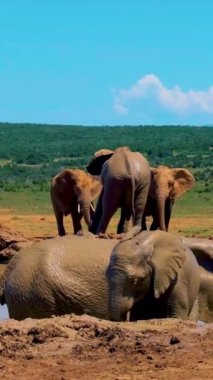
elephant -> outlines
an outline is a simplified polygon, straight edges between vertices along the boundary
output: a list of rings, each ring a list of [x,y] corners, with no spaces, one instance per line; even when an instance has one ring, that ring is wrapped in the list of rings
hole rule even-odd
[[[82,215],[84,216],[85,223],[89,226],[91,222],[91,219],[94,214],[94,208],[92,202],[94,200],[99,196],[102,186],[100,180],[92,176],[80,169],[65,169],[51,179],[51,189],[50,189],[52,205],[57,223],[58,235],[63,236],[66,234],[63,222],[63,217],[71,214],[73,224],[74,234],[82,234],[82,227],[81,223]]]
[[[121,210],[121,217],[117,229],[117,234],[121,234],[126,232],[128,228],[128,223],[132,215],[133,225],[141,225],[142,221],[142,217],[148,194],[150,182],[150,169],[149,164],[145,157],[140,152],[133,152],[127,147],[120,147],[113,151],[103,149],[96,152],[86,167],[87,171],[92,175],[101,175],[101,179],[103,186],[91,225],[89,229],[93,234],[105,234],[109,223],[113,215],[119,207]]]
[[[151,176],[150,187],[146,205],[145,210],[143,214],[142,225],[143,230],[147,230],[146,221],[146,217],[152,215],[153,220],[149,230],[155,230],[159,228],[161,230],[168,231],[169,224],[172,210],[176,198],[180,196],[194,185],[195,181],[194,177],[190,171],[184,168],[171,168],[165,165],[161,165],[155,168],[151,168]]]
[[[109,296],[108,297],[110,318],[114,321],[125,321],[128,314],[130,319],[135,321],[136,316],[140,315],[140,319],[161,318],[167,318],[196,319],[198,314],[198,296],[201,279],[199,265],[192,251],[182,242],[181,238],[168,232],[159,230],[155,231],[143,231],[139,226],[135,226],[128,232],[124,236],[114,248],[112,252],[106,272]]]
[[[100,239],[85,230],[84,236],[72,235],[67,235],[63,237],[57,237],[47,240],[35,243],[15,254],[9,262],[0,280],[0,300],[1,304],[7,303],[10,318],[21,320],[27,318],[46,318],[55,315],[61,315],[70,313],[81,314],[87,314],[104,319],[108,319],[107,299],[107,287],[105,277],[105,271],[107,266],[110,253],[117,240],[113,239]]]
[[[198,296],[198,307],[199,319],[206,322],[213,322],[213,240],[200,238],[182,238],[183,243],[192,249],[195,256],[200,266],[201,283]]]
[[[27,318],[47,318],[53,316],[74,313],[78,315],[85,313],[101,319],[110,319],[108,289],[106,270],[109,264],[110,256],[113,249],[117,251],[118,243],[123,263],[123,274],[127,268],[131,275],[128,280],[130,284],[133,279],[137,287],[137,277],[133,278],[140,270],[140,264],[135,268],[131,263],[136,255],[134,244],[140,250],[140,246],[133,237],[128,241],[133,243],[133,247],[126,241],[120,243],[115,239],[100,239],[86,231],[83,236],[70,234],[63,237],[58,237],[34,243],[27,247],[23,248],[12,257],[0,279],[0,304],[7,304],[10,318],[21,320]],[[213,274],[210,269],[213,262],[213,241],[206,239],[184,238],[183,244],[187,251],[191,248],[202,264],[201,271],[201,291],[198,298],[199,304],[199,311],[198,318],[208,322],[213,321]],[[166,253],[170,250],[171,258],[171,275],[173,264],[181,262],[182,244],[176,246],[177,237],[169,241],[168,245],[165,241]],[[145,318],[145,310],[142,306],[141,310],[135,303],[130,313],[131,321]],[[157,306],[150,314],[150,305],[147,305],[147,317],[157,317],[161,313]],[[145,231],[142,233],[150,235],[163,232],[169,240],[170,233],[160,231]],[[161,240],[156,240],[159,252],[163,252],[164,244]],[[180,256],[173,260],[176,248]],[[195,281],[197,281],[197,268],[195,264]],[[171,285],[165,293],[165,298],[171,289]],[[127,257],[130,263],[124,261]],[[154,246],[154,253],[158,249]],[[118,262],[118,267],[114,270],[121,268]],[[141,265],[144,260],[141,256]],[[205,269],[205,276],[202,274]],[[160,281],[159,277],[155,280]],[[126,235],[130,233],[131,229]]]

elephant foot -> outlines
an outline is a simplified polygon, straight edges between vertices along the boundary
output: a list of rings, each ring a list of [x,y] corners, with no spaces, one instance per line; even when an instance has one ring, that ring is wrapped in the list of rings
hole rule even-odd
[[[105,239],[110,239],[109,235],[105,233],[98,233],[99,234],[95,236],[98,238]]]
[[[109,233],[108,236],[109,234],[109,238],[114,239],[120,239],[118,240],[122,239],[122,237],[126,234],[124,233]]]
[[[83,234],[83,230],[79,230],[76,234],[78,236],[83,236],[84,232]]]
[[[121,239],[124,234],[110,233],[100,233],[96,236],[99,238],[104,239]]]

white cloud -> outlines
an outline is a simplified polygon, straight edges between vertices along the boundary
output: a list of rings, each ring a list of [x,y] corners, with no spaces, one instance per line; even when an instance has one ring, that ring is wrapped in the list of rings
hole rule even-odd
[[[128,114],[128,109],[121,104],[117,103],[115,103],[113,107],[116,112],[120,114]]]
[[[114,97],[114,102],[113,107],[116,112],[122,114],[127,114],[136,101],[140,108],[140,111],[144,111],[143,106],[143,100],[153,102],[153,101],[161,107],[177,114],[182,114],[198,112],[209,113],[213,113],[213,86],[209,87],[209,89],[205,91],[200,91],[190,90],[185,92],[177,85],[170,89],[164,86],[158,77],[153,74],[149,74],[144,76],[129,88],[127,89],[113,89]]]

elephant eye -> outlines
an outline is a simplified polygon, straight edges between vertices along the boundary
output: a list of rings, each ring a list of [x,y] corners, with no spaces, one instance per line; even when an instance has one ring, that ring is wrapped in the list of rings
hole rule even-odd
[[[172,180],[171,179],[168,183],[168,187],[173,187],[174,185],[174,181]]]
[[[140,289],[142,285],[142,284],[144,281],[146,279],[141,277],[139,278],[132,279],[132,282],[134,289]]]

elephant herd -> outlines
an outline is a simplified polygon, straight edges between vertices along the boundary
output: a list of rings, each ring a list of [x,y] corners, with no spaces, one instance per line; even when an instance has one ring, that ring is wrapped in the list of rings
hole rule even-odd
[[[51,200],[57,223],[58,232],[59,236],[65,236],[65,231],[63,221],[63,216],[71,214],[73,225],[74,234],[82,234],[81,218],[83,217],[91,233],[104,235],[111,219],[118,208],[121,209],[119,222],[117,228],[117,234],[121,234],[127,232],[130,219],[132,219],[133,226],[137,225],[142,227],[143,231],[147,229],[147,225],[146,220],[147,216],[152,216],[153,220],[149,230],[161,229],[168,232],[169,223],[173,206],[176,198],[192,187],[195,181],[191,172],[184,168],[170,168],[162,164],[156,168],[152,168],[145,157],[140,152],[133,152],[127,147],[121,147],[113,151],[106,149],[102,149],[96,152],[86,167],[88,173],[79,169],[70,170],[66,169],[53,178],[51,182]],[[94,211],[93,201],[98,198],[96,209]]]
[[[176,197],[192,187],[195,179],[187,169],[162,166],[150,168],[148,161],[140,153],[131,151],[125,146],[112,151],[103,149],[95,153],[87,166],[87,173],[79,169],[70,170],[66,169],[53,178],[51,182],[51,198],[58,229],[58,237],[33,244],[13,256],[0,279],[0,304],[7,304],[10,317],[20,320],[28,317],[35,318],[43,318],[70,313],[91,315],[99,318],[119,321],[170,317],[195,320],[200,319],[207,322],[213,321],[213,241],[208,239],[182,238],[168,232],[171,210]],[[118,208],[122,209],[117,229],[118,239],[99,239],[97,235],[104,237],[111,218]],[[65,236],[63,217],[68,214],[72,216],[74,233]],[[146,226],[146,218],[151,214],[153,219],[149,232]],[[83,216],[89,230],[83,233],[81,222]],[[94,210],[93,200],[98,198],[97,205]],[[127,229],[131,218],[133,226]]]

